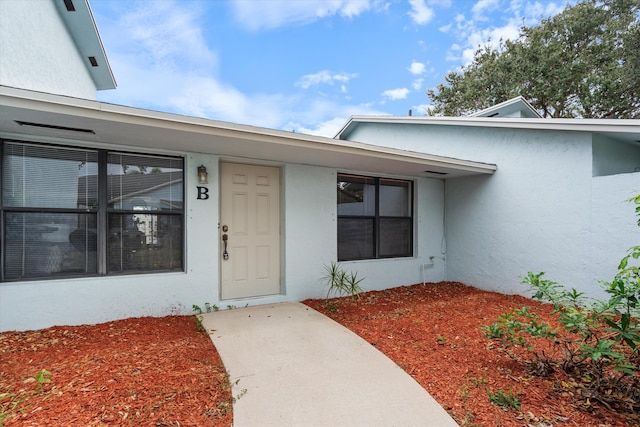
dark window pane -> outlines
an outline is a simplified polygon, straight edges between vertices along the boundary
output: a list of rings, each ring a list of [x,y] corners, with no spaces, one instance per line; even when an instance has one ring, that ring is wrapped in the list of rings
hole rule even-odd
[[[182,270],[182,248],[183,244],[182,215],[161,215],[148,213],[132,214],[120,214],[110,213],[109,218],[108,243],[108,265],[109,273],[161,270]]]
[[[380,218],[379,253],[380,257],[409,256],[412,254],[412,222],[411,218]]]
[[[375,216],[376,197],[375,190],[375,182],[374,178],[346,175],[338,175],[337,190],[338,215]]]
[[[411,216],[410,208],[411,206],[411,198],[410,183],[405,181],[386,179],[380,179],[380,186],[379,194],[380,200],[380,207],[379,214],[382,216],[399,216],[406,217]]]
[[[76,148],[15,141],[2,141],[2,158],[0,162],[2,181],[0,212],[4,226],[0,255],[4,261],[3,280],[56,278],[127,272],[183,271],[184,204],[183,178],[184,160],[179,157],[114,153],[104,150]],[[98,219],[104,216],[108,221],[98,229]],[[106,269],[102,270],[98,259],[107,259]],[[106,187],[106,194],[98,193]],[[101,199],[109,202],[101,205]]]
[[[338,218],[338,260],[348,260],[372,258],[375,256],[374,237],[374,219]]]
[[[348,260],[378,258],[412,256],[412,246],[413,232],[412,185],[411,181],[388,178],[377,178],[344,174],[338,174],[337,184],[338,238],[338,260]]]
[[[96,214],[58,213],[29,213],[7,212],[5,216],[5,279],[12,279],[47,277],[54,277],[59,275],[88,274],[96,274],[96,257],[97,243],[95,227]]]
[[[88,204],[87,200],[95,201],[97,192],[97,181],[94,177],[97,173],[97,152],[88,150],[45,146],[10,142],[5,144],[5,151],[2,164],[3,176],[3,205],[10,207],[69,208],[73,209],[86,208]]]
[[[179,211],[183,210],[183,160],[179,158],[170,158],[125,154],[112,153],[108,155],[107,178],[107,195],[109,208],[119,210],[146,210],[155,211],[160,210]]]

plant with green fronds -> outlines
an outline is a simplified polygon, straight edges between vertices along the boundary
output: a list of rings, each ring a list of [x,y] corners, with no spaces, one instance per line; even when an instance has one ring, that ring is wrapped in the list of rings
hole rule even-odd
[[[353,298],[364,290],[360,285],[364,278],[359,278],[357,272],[345,272],[339,264],[335,262],[325,266],[326,275],[322,279],[327,282],[328,289],[326,299],[328,299],[332,292],[335,295],[349,295]]]

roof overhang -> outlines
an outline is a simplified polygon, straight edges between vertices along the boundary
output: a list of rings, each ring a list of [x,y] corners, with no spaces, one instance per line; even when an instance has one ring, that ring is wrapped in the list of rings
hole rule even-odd
[[[225,158],[239,158],[330,167],[346,171],[358,171],[407,176],[448,178],[481,174],[492,174],[497,170],[496,165],[334,139],[166,113],[0,86],[0,137],[101,146],[119,146],[123,149],[215,154]]]
[[[98,90],[115,89],[116,83],[101,40],[88,0],[66,0],[62,1],[53,1],[56,7],[60,16],[64,22]]]
[[[463,117],[394,116],[352,116],[338,133],[335,138],[346,140],[359,124],[372,123],[426,125],[457,126],[484,128],[541,130],[585,132],[604,135],[624,142],[636,144],[640,143],[640,120],[634,119],[585,119],[533,118]]]

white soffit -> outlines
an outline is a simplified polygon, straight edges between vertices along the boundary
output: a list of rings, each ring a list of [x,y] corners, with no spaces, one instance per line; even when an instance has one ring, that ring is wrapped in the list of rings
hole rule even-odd
[[[496,165],[433,155],[334,139],[172,114],[0,86],[0,137],[88,144],[96,146],[118,145],[130,150],[154,150],[215,154],[225,158],[239,158],[330,167],[348,171],[366,171],[374,173],[445,178],[495,173]]]

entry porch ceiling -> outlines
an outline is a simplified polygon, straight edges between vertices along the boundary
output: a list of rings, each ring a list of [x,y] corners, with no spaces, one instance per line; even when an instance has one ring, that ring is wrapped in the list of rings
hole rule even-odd
[[[95,146],[117,145],[124,150],[214,154],[226,159],[239,159],[323,166],[345,171],[357,171],[396,175],[446,178],[495,173],[496,165],[377,146],[354,142],[178,115],[0,86],[0,136],[46,142],[73,143]]]

